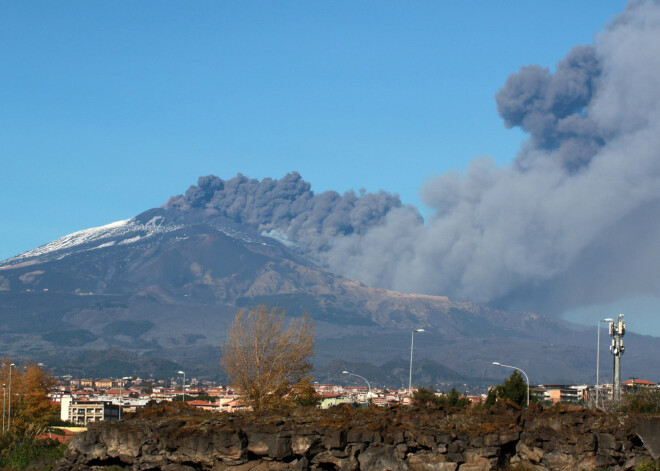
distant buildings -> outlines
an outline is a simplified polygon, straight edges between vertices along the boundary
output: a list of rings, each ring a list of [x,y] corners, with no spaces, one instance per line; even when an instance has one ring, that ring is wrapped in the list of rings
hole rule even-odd
[[[162,381],[157,382],[135,378],[129,381],[121,379],[79,379],[69,378],[59,384],[49,395],[52,402],[60,405],[62,420],[84,426],[91,422],[102,420],[119,420],[123,414],[132,412],[152,401],[165,401],[180,400],[184,391],[186,398],[189,405],[213,412],[233,412],[247,408],[236,393],[229,388],[207,382],[201,383],[193,379],[182,392],[181,386],[169,387]],[[390,390],[360,386],[346,386],[314,383],[314,388],[320,403],[319,407],[325,408],[344,403],[385,406],[396,404],[410,405],[409,391],[403,388]],[[539,400],[555,403],[579,403],[594,406],[595,402],[595,387],[586,385],[570,385],[549,384],[530,387],[530,393]],[[657,384],[646,380],[634,378],[621,383],[624,390],[637,390],[641,388],[657,388]],[[600,400],[606,400],[611,397],[612,385],[606,384],[599,387]],[[473,405],[484,402],[486,395],[466,396]]]

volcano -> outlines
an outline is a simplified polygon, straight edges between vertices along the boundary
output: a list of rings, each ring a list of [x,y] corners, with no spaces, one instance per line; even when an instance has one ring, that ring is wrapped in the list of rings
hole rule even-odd
[[[147,211],[133,218],[67,235],[50,243],[0,262],[0,351],[73,371],[92,359],[103,357],[107,367],[131,374],[138,363],[170,362],[172,370],[183,364],[201,371],[218,371],[218,353],[237,310],[264,303],[296,317],[308,311],[317,327],[317,366],[339,361],[356,361],[382,365],[403,360],[410,354],[411,329],[424,328],[425,332],[415,338],[415,357],[446,366],[428,381],[500,377],[497,368],[488,366],[494,361],[518,365],[530,373],[533,382],[593,382],[596,332],[533,313],[500,311],[472,303],[453,301],[445,297],[403,293],[370,286],[325,271],[290,243],[266,234],[260,227],[218,211],[169,205]],[[628,334],[624,369],[637,376],[660,375],[660,349],[657,338]],[[110,358],[98,352],[123,352]]]

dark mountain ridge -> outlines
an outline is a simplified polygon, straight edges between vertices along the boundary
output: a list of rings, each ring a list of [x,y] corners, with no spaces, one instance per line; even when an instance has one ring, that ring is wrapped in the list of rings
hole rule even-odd
[[[499,377],[503,372],[489,366],[495,360],[525,368],[535,381],[588,381],[592,375],[596,334],[534,313],[500,311],[471,303],[458,303],[444,297],[400,293],[372,287],[327,272],[280,241],[263,235],[259,228],[206,209],[179,209],[171,207],[148,210],[134,218],[75,233],[0,263],[0,351],[19,357],[40,358],[63,365],[85,352],[119,348],[139,358],[156,358],[198,367],[206,373],[218,368],[218,349],[237,309],[263,303],[284,309],[293,317],[309,311],[317,326],[317,364],[322,365],[337,359],[362,361],[380,365],[409,356],[411,329],[422,327],[428,331],[415,337],[415,357],[433,359],[465,377]],[[660,376],[660,350],[658,339],[628,334],[624,369],[639,377]],[[441,373],[428,379],[443,380]],[[601,345],[605,356],[606,340]]]

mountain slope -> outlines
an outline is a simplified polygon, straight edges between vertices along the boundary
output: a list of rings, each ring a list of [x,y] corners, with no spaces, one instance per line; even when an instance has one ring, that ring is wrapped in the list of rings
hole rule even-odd
[[[328,273],[273,238],[262,236],[251,226],[208,211],[181,211],[175,208],[155,208],[126,221],[75,233],[0,263],[0,349],[5,353],[27,357],[72,358],[87,350],[123,349],[141,357],[157,357],[186,364],[217,365],[217,352],[237,309],[262,303],[286,309],[290,316],[309,311],[317,326],[317,364],[339,359],[368,361],[380,365],[409,355],[410,329],[422,327],[428,331],[416,337],[416,357],[431,358],[466,376],[498,375],[487,367],[494,360],[532,367],[538,379],[558,380],[585,378],[591,375],[595,333],[577,331],[552,319],[530,313],[498,311],[470,303],[457,303],[444,297],[406,294],[371,287]],[[660,374],[658,341],[636,337],[647,351],[638,355],[635,375]],[[629,340],[627,353],[633,358],[635,349]]]

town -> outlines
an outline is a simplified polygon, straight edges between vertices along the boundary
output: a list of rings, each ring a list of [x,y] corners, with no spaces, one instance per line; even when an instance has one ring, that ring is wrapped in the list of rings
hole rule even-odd
[[[104,420],[120,420],[123,415],[134,412],[151,401],[185,401],[188,405],[208,411],[229,413],[248,409],[237,392],[230,387],[196,379],[185,380],[183,376],[168,381],[144,379],[138,377],[94,379],[80,379],[64,376],[58,379],[58,383],[49,394],[50,401],[60,407],[60,417],[62,421],[85,427],[90,422]],[[348,386],[313,383],[319,407],[323,409],[340,404],[391,406],[399,404],[406,406],[411,404],[409,389],[372,388],[368,386]],[[596,399],[596,385],[563,385],[549,384],[530,386],[529,390],[532,400],[552,404],[562,403],[594,407]],[[621,383],[624,394],[646,388],[660,388],[657,383],[641,379],[634,378]],[[602,406],[606,404],[612,393],[612,384],[601,384],[598,389]],[[460,396],[473,404],[482,404],[486,399],[486,394]],[[413,395],[419,388],[412,388]]]

